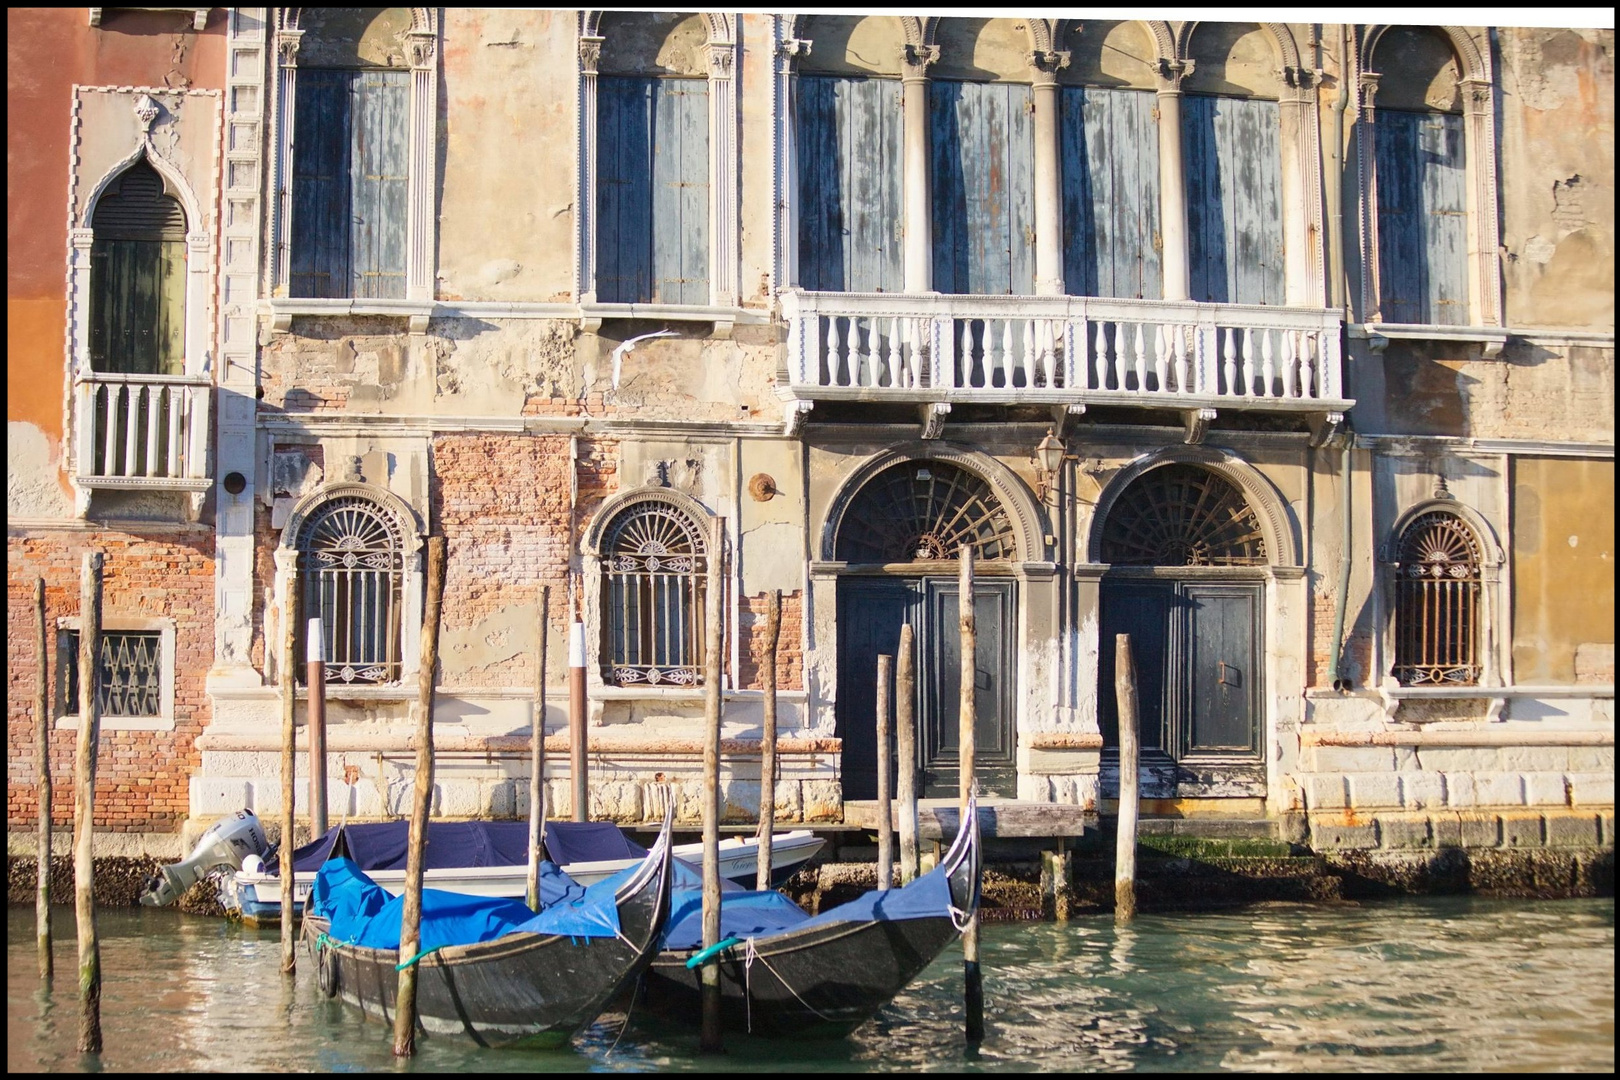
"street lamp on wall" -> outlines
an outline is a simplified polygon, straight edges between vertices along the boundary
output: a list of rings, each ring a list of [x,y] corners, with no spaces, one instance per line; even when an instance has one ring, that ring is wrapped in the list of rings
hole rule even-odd
[[[1039,491],[1039,497],[1043,505],[1047,503],[1049,495],[1057,490],[1058,482],[1058,474],[1064,460],[1069,457],[1063,440],[1056,436],[1054,429],[1050,428],[1035,448],[1033,460],[1036,466]]]

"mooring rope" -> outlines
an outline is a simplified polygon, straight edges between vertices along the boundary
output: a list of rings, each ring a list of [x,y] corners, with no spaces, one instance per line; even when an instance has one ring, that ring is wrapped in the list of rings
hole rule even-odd
[[[834,1017],[829,1016],[808,1003],[792,986],[769,962],[763,954],[759,954],[758,959],[793,995],[799,1002],[821,1019],[831,1022],[836,1022]]]

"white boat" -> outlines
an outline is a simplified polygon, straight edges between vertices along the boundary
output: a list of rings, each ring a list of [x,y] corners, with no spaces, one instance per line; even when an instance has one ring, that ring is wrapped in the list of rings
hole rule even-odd
[[[227,910],[240,911],[245,918],[278,917],[283,893],[280,877],[256,856],[248,856],[241,870],[225,876],[220,898]],[[526,892],[527,865],[515,865],[430,869],[424,871],[424,887],[483,896],[522,898]],[[812,858],[826,843],[806,829],[772,835],[772,877],[779,880],[784,872]],[[753,836],[722,838],[719,848],[721,876],[752,887],[756,876],[759,840]],[[561,867],[573,880],[588,886],[641,861],[635,858],[569,862]],[[366,875],[394,896],[403,891],[405,870],[369,870]],[[675,846],[674,857],[701,865],[704,845],[700,842]],[[295,903],[301,908],[312,886],[314,874],[300,874],[295,881]]]

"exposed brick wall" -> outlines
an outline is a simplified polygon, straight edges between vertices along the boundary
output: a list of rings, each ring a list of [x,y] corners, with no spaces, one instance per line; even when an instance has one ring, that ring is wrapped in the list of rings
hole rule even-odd
[[[204,685],[214,652],[214,539],[208,530],[179,528],[148,530],[139,535],[110,530],[91,532],[28,532],[8,540],[8,829],[30,829],[38,813],[33,705],[38,664],[32,585],[36,576],[45,577],[52,708],[55,715],[56,619],[79,616],[82,552],[103,550],[103,621],[118,617],[173,618],[176,624],[174,730],[158,732],[103,730],[97,767],[95,826],[115,831],[160,832],[176,830],[189,813],[189,778],[202,764],[194,743],[212,716]],[[71,824],[76,731],[52,729],[49,749],[53,781],[53,820]]]
[[[567,576],[573,543],[570,534],[569,436],[453,435],[434,439],[431,495],[433,520],[448,542],[443,617],[445,631],[466,630],[507,609],[532,609],[544,584],[551,585],[551,637],[566,633]],[[499,671],[473,671],[510,685],[527,685],[534,677],[533,651],[526,649],[491,666]]]
[[[1311,653],[1308,665],[1308,686],[1326,688],[1334,641],[1334,597],[1330,592],[1320,591],[1314,596],[1311,639]],[[1365,688],[1370,680],[1372,642],[1370,636],[1355,626],[1355,604],[1346,613],[1346,634],[1340,665],[1340,678],[1349,678],[1360,688]]]
[[[801,590],[783,594],[781,605],[781,624],[776,653],[778,690],[803,690],[802,620],[803,604]],[[764,685],[761,675],[765,648],[767,595],[763,593],[744,597],[744,610],[741,617],[746,649],[741,657],[740,686],[744,689],[762,689]]]

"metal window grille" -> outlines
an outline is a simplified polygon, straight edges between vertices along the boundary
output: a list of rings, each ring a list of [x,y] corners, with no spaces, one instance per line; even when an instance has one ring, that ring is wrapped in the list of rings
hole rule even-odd
[[[127,632],[102,631],[99,652],[100,681],[97,691],[99,713],[105,717],[155,717],[162,714],[161,632],[155,631]],[[63,629],[58,634],[64,715],[79,714],[79,631]]]
[[[838,559],[851,563],[880,564],[957,559],[962,543],[973,545],[978,561],[1006,561],[1017,557],[1012,521],[988,483],[978,476],[943,461],[907,461],[884,470],[865,484],[843,515],[835,547]]]
[[[608,527],[604,545],[604,606],[608,638],[604,679],[616,685],[638,684],[692,686],[701,685],[704,647],[703,622],[707,552],[703,532],[688,515],[665,503],[647,502],[624,509]]]
[[[1259,566],[1267,563],[1264,536],[1257,518],[1238,487],[1215,474],[1194,465],[1172,464],[1147,471],[1122,493],[1110,511],[1102,535],[1102,561],[1116,566]]]
[[[1419,516],[1402,534],[1396,571],[1396,643],[1395,676],[1402,685],[1471,685],[1479,680],[1479,602],[1481,587],[1481,562],[1478,544],[1471,530],[1457,517],[1441,510]]]
[[[305,523],[298,541],[304,592],[304,615],[298,630],[298,656],[304,655],[308,619],[317,615],[322,619],[327,680],[347,684],[383,684],[399,682],[401,671],[401,615],[404,554],[402,538],[385,512],[374,503],[360,496],[344,496],[322,505]],[[296,664],[300,679],[304,679],[305,665]]]

